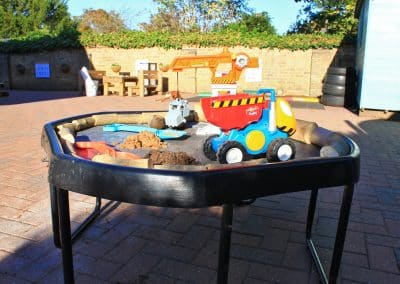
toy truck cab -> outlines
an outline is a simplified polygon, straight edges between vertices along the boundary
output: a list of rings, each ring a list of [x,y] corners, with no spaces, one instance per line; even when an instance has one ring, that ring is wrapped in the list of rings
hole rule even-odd
[[[172,128],[178,128],[185,124],[186,123],[186,119],[185,118],[190,115],[190,110],[189,105],[187,100],[177,99],[174,100],[169,103],[169,109],[166,118],[166,125]]]
[[[212,136],[207,139],[203,146],[203,151],[207,158],[211,160],[217,160],[221,163],[234,163],[244,161],[255,156],[265,155],[269,161],[285,161],[294,157],[296,149],[294,143],[287,137],[295,132],[295,120],[289,104],[285,101],[280,99],[276,100],[274,91],[270,89],[271,93],[271,100],[266,100],[263,95],[257,96],[252,96],[244,94],[233,96],[224,96],[201,99],[202,106],[206,119],[211,123],[216,125],[222,129],[221,134],[217,136]]]

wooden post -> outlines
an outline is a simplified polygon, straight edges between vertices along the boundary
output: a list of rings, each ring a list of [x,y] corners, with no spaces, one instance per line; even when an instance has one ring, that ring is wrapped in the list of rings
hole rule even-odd
[[[138,79],[139,95],[140,97],[144,97],[144,74],[143,70],[140,70],[138,75]]]
[[[162,79],[163,81],[162,73],[161,69],[160,71],[157,71],[157,85],[156,90],[159,95],[163,93],[163,84]]]

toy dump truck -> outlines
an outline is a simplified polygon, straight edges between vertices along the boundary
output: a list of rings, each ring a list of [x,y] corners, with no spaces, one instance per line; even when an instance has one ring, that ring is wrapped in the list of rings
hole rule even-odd
[[[262,94],[253,96],[246,94],[224,96],[205,98],[201,100],[202,108],[207,121],[221,128],[221,135],[209,136],[203,145],[203,151],[206,157],[211,160],[217,160],[221,164],[241,162],[265,154],[269,162],[280,161],[285,161],[294,158],[296,150],[295,145],[288,137],[296,131],[296,121],[293,115],[290,105],[284,100],[280,98],[276,99],[275,92],[273,89],[264,89],[261,91],[270,93],[270,100],[266,99]]]

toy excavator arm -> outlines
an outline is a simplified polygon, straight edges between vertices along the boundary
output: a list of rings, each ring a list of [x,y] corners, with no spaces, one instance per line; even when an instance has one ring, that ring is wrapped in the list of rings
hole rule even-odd
[[[225,48],[223,52],[219,54],[215,55],[184,56],[177,57],[172,61],[170,65],[163,66],[161,69],[164,72],[171,70],[176,72],[181,71],[184,69],[197,68],[209,68],[212,73],[212,81],[218,80],[221,77],[216,77],[216,72],[218,65],[223,64],[230,64],[231,68],[229,72],[223,76],[225,80],[235,82],[240,78],[241,72],[244,68],[258,68],[258,57],[249,57],[247,54],[243,53],[234,54],[230,52]]]

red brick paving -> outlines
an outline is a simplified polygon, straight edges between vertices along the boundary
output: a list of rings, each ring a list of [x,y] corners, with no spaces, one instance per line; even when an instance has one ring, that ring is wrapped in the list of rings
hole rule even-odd
[[[10,97],[0,97],[0,283],[59,283],[63,280],[60,251],[52,244],[49,195],[45,154],[40,145],[41,131],[44,123],[69,116],[100,111],[145,110],[166,110],[168,102],[156,102],[154,97],[78,97],[71,93],[11,92]],[[74,245],[75,277],[77,283],[216,283],[216,259],[218,252],[219,207],[194,210],[161,208],[128,204],[121,204],[99,218]],[[386,121],[371,117],[360,117],[343,108],[325,107],[325,110],[294,108],[296,118],[315,121],[321,126],[344,134],[354,139],[361,147],[361,180],[356,187],[342,262],[340,278],[342,283],[400,283],[400,145],[400,123],[393,121]],[[252,206],[235,208],[229,283],[318,283],[318,278],[305,247],[305,219],[309,195],[308,191],[259,199]],[[323,263],[327,267],[332,252],[334,231],[341,197],[341,189],[335,188],[320,190],[315,227],[315,241],[321,253]],[[94,204],[94,199],[71,193],[71,216],[74,227],[83,220]]]

